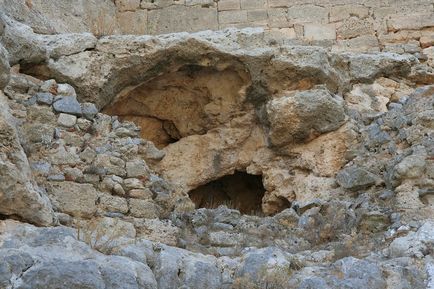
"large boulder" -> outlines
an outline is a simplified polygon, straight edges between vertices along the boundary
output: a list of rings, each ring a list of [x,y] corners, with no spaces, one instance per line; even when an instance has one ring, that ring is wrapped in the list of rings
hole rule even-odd
[[[146,264],[135,261],[125,257],[104,255],[94,250],[86,244],[76,239],[77,234],[75,230],[64,227],[50,228],[37,228],[33,226],[10,221],[0,222],[0,270],[0,288],[41,289],[79,289],[90,288],[113,289],[117,288],[134,289],[157,289],[156,281],[151,270]]]
[[[272,99],[267,105],[267,114],[270,127],[270,134],[269,136],[271,144],[275,146],[280,146],[292,143],[298,143],[310,140],[321,134],[335,130],[345,123],[346,116],[342,104],[325,89],[316,89],[305,91],[297,91],[289,93],[283,96]]]

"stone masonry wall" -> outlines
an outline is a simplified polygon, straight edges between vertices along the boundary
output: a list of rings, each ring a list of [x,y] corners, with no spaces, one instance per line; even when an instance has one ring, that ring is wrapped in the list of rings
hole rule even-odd
[[[419,52],[421,47],[431,46],[434,42],[434,0],[412,0],[408,1],[392,0],[306,0],[167,0],[116,0],[117,16],[122,33],[159,34],[174,32],[224,29],[230,27],[242,28],[247,27],[261,27],[275,35],[278,39],[287,40],[299,40],[330,47],[336,50],[378,51],[382,50],[401,53],[405,52],[414,53]]]
[[[365,52],[386,51],[419,54],[421,50],[434,44],[434,0],[112,0],[94,0],[90,1],[66,0],[0,0],[0,9],[16,19],[29,25],[38,33],[44,34],[89,31],[99,36],[113,34],[163,34],[182,31],[191,32],[206,30],[219,30],[231,27],[241,28],[248,27],[262,27],[270,38],[270,43],[310,44],[328,47],[335,51],[360,51]]]

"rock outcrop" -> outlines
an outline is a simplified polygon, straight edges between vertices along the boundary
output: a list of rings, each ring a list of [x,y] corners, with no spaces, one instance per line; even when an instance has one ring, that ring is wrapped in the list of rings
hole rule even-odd
[[[298,46],[270,41],[269,32],[256,28],[149,36],[119,35],[96,37],[89,33],[45,34],[51,22],[31,9],[31,5],[43,6],[42,2],[4,2],[11,4],[0,16],[0,255],[0,288],[298,288],[431,288],[434,280],[433,230],[434,198],[434,113],[433,63],[429,55],[413,54],[339,52],[316,46]],[[141,1],[108,1],[125,12],[134,12]],[[30,13],[19,20],[12,8],[22,4]],[[405,25],[390,18],[390,29],[399,33]],[[317,28],[305,24],[306,33],[314,33]],[[206,1],[199,5],[215,5]]]

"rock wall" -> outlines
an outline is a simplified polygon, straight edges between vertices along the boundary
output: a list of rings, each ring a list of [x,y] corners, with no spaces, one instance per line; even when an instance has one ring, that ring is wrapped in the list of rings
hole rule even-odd
[[[49,33],[58,32],[92,32],[97,35],[118,34],[160,34],[185,31],[192,32],[210,29],[217,30],[232,27],[240,28],[247,27],[262,27],[279,42],[307,43],[325,46],[337,51],[345,50],[354,51],[383,51],[416,53],[434,43],[434,1],[430,0],[423,1],[413,0],[409,1],[335,0],[296,1],[288,0],[151,0],[81,1],[1,0],[0,5],[5,11],[31,26],[39,32]]]
[[[139,6],[141,13],[182,13],[196,9],[229,15],[258,2],[215,2],[149,3],[110,1],[17,1],[3,0],[0,20],[0,78],[0,288],[41,289],[102,288],[110,289],[181,288],[239,289],[292,288],[363,289],[434,288],[434,57],[430,41],[422,51],[411,44],[405,36],[395,53],[372,51],[368,53],[338,51],[335,40],[286,41],[269,27],[152,35],[101,35],[119,30],[119,8],[132,19]],[[282,9],[287,16],[295,5],[306,21],[321,20],[321,9],[333,9],[337,4],[302,3],[269,1],[266,9]],[[414,18],[411,22],[397,21],[387,35],[419,35],[430,30],[430,18]],[[368,15],[351,9],[340,21],[370,19],[376,4],[390,7],[401,3],[368,2]],[[86,31],[93,27],[85,16],[94,11],[103,29],[88,33],[50,33],[58,31]],[[279,29],[305,34],[314,23],[295,23]],[[323,36],[329,22],[313,30]],[[414,11],[424,4],[409,3]],[[98,17],[103,6],[108,12]]]

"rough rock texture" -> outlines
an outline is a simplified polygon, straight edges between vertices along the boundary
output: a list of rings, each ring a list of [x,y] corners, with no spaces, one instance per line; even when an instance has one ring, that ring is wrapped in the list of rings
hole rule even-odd
[[[1,16],[0,41],[8,52],[1,54],[3,86],[0,101],[0,288],[341,288],[429,288],[433,282],[434,149],[433,145],[434,75],[429,38],[421,38],[431,27],[431,21],[389,17],[386,28],[398,38],[407,28],[422,33],[418,38],[427,50],[422,54],[412,42],[393,47],[395,52],[351,53],[311,46],[293,46],[286,42],[274,42],[263,29],[228,30],[216,32],[182,33],[159,36],[111,36],[97,38],[87,33],[44,35],[45,13],[53,13],[49,1],[3,1],[9,6]],[[168,10],[181,15],[191,8],[197,11],[219,9],[219,21],[229,23],[241,17],[240,10],[279,9],[285,21],[299,20],[290,29],[331,42],[336,32],[347,42],[377,30],[368,6],[343,5],[339,11],[311,4],[279,1],[179,1],[183,2],[121,0],[107,5],[117,6],[122,17],[148,11],[144,16],[158,23]],[[59,9],[72,8],[64,16],[73,30],[83,14],[80,7],[93,7],[104,2],[89,1],[75,6],[59,1]],[[200,17],[186,21],[193,28]],[[33,7],[46,7],[41,15]],[[251,17],[262,17],[258,10]],[[19,5],[25,13],[14,11]],[[33,30],[21,22],[32,23]],[[328,22],[336,23],[336,31]]]
[[[8,105],[4,94],[0,92],[0,156],[0,214],[5,215],[14,215],[26,221],[40,225],[49,225],[53,224],[55,219],[51,204],[46,196],[34,182],[31,175],[31,170],[26,156],[20,143],[13,118],[10,114]]]

